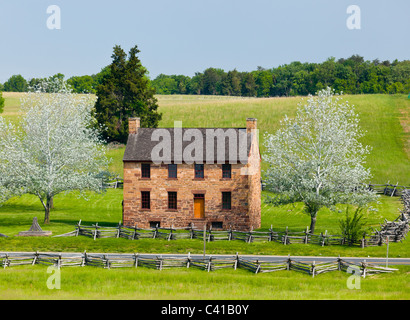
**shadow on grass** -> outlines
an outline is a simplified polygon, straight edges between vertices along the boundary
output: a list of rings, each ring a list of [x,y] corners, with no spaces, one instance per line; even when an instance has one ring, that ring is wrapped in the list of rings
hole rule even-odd
[[[116,227],[118,226],[118,222],[99,221],[87,220],[81,220],[81,225],[84,226],[92,226],[98,223],[98,226],[105,227]],[[73,226],[74,229],[78,224],[79,220],[80,219],[74,220],[75,219],[70,220],[64,219],[51,219],[50,223],[59,223],[61,224]]]

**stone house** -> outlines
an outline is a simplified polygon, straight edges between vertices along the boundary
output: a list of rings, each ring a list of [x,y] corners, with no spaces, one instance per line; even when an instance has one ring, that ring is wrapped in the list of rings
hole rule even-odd
[[[141,228],[159,227],[188,227],[203,228],[204,224],[215,229],[249,230],[259,228],[261,223],[261,162],[257,132],[257,119],[247,118],[245,128],[183,128],[179,125],[172,128],[140,128],[140,118],[129,118],[129,136],[123,159],[124,167],[124,175],[123,224],[127,226],[137,226]]]

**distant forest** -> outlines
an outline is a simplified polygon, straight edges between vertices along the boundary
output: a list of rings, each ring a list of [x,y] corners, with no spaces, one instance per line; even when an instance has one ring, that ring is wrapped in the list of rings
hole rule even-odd
[[[339,92],[343,92],[347,94],[398,93],[408,94],[410,90],[410,60],[398,61],[381,61],[377,60],[369,61],[358,55],[354,55],[346,59],[340,59],[330,58],[321,63],[308,63],[294,62],[269,69],[258,67],[256,71],[242,72],[235,69],[227,72],[218,68],[209,68],[190,77],[185,75],[170,75],[160,74],[155,79],[151,79],[151,84],[156,90],[157,94],[223,95],[230,96],[263,97],[292,96],[313,94],[319,90],[329,86]],[[105,74],[109,73],[109,67],[104,67],[99,74],[70,77],[67,81],[77,93],[95,93],[97,88]],[[20,75],[14,75],[3,84],[0,84],[0,91],[15,91],[19,92],[26,91],[41,80],[36,78],[26,80]],[[51,77],[65,78],[63,74],[57,74]]]
[[[410,93],[410,60],[400,61],[365,61],[363,57],[355,55],[349,58],[336,60],[332,57],[322,63],[307,63],[295,62],[270,69],[259,67],[255,71],[247,72],[241,72],[234,70],[226,72],[222,69],[210,68],[201,73],[197,73],[192,77],[181,75],[159,75],[151,82],[158,94],[187,94],[218,95],[258,97],[292,96],[313,94],[319,90],[329,86],[338,92],[342,91],[347,94],[396,93]]]

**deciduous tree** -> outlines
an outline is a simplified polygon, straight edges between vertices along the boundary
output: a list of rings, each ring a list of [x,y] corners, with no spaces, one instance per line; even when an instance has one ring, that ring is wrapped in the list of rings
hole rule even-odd
[[[265,150],[264,159],[269,165],[265,176],[268,189],[274,192],[287,201],[304,203],[306,212],[311,218],[310,230],[312,234],[315,229],[317,214],[322,207],[332,208],[338,203],[352,204],[363,206],[377,199],[377,195],[366,189],[363,183],[370,179],[370,169],[365,167],[365,158],[370,150],[370,146],[363,146],[360,142],[363,133],[360,129],[358,116],[348,102],[342,102],[340,95],[335,95],[332,89],[328,88],[318,92],[317,96],[310,96],[305,105],[300,105],[295,118],[291,119],[287,117],[281,122],[281,128],[274,134],[267,134],[265,138]]]
[[[100,192],[102,191],[101,173],[107,170],[108,162],[105,152],[105,147],[97,130],[93,127],[94,120],[91,113],[95,100],[92,96],[74,94],[62,79],[55,78],[44,83],[32,92],[26,93],[22,100],[24,114],[19,125],[12,124],[0,116],[0,185],[12,193],[29,193],[39,197],[45,211],[44,223],[50,223],[50,209],[53,197],[60,193],[73,190],[82,191],[90,190]]]

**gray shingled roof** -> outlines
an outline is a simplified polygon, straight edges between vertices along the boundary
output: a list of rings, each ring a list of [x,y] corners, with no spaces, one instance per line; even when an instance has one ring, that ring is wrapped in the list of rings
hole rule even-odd
[[[193,132],[188,130],[194,129],[194,134],[197,134],[202,137],[203,144],[202,161],[209,163],[210,160],[216,163],[218,154],[217,149],[224,148],[225,152],[225,161],[246,163],[250,150],[252,138],[252,133],[247,134],[245,128],[179,128],[183,138],[186,133],[188,134]],[[158,144],[157,151],[160,145],[170,147],[171,160],[163,161],[167,163],[176,162],[182,158],[181,152],[174,150],[174,136],[176,128],[139,128],[138,133],[129,135],[127,144],[123,159],[124,162],[137,161],[152,162],[152,151]],[[209,143],[213,140],[214,147],[212,160],[207,157],[207,138]],[[186,147],[191,144],[194,139],[188,141],[182,141],[182,151]],[[164,136],[170,137],[170,146],[162,142]],[[234,145],[227,136],[236,137],[236,149]],[[230,144],[232,150],[237,151],[232,155],[229,154],[229,148]],[[153,139],[156,135],[158,139]],[[215,135],[210,135],[211,132]],[[219,157],[222,157],[220,152]]]

